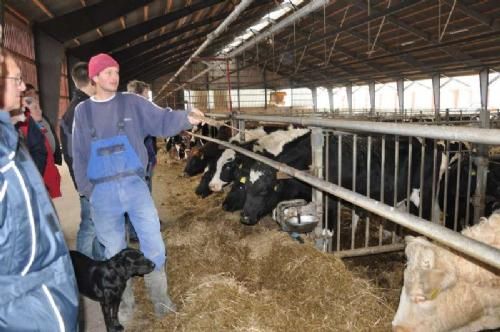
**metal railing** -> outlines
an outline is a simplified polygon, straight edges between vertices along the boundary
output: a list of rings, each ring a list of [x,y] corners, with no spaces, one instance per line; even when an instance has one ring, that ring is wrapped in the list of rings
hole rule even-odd
[[[217,143],[270,165],[275,168],[299,179],[323,191],[376,214],[409,229],[426,236],[495,267],[500,269],[500,250],[467,238],[453,231],[419,217],[398,210],[394,207],[382,203],[383,198],[379,201],[373,199],[366,196],[320,179],[246,150],[215,140]],[[385,135],[406,136],[413,136],[437,140],[447,140],[443,144],[448,145],[447,141],[462,141],[480,144],[500,145],[500,129],[484,129],[464,127],[459,128],[439,125],[426,125],[402,123],[384,123],[365,121],[353,121],[306,117],[264,116],[239,114],[232,117],[233,120],[291,124],[327,128],[334,131],[341,130],[349,132],[350,136],[360,132]],[[347,250],[339,251],[339,256],[360,255],[401,249],[403,245],[394,242],[394,234],[392,243],[382,246],[380,241],[378,248],[368,246],[368,240],[366,240],[364,248],[355,249],[352,245]],[[447,209],[455,209],[454,229],[457,229],[456,211],[458,203],[456,197],[454,205]],[[209,115],[218,119],[229,119],[228,114],[213,114]],[[467,183],[467,193],[471,192],[469,172]],[[456,189],[459,190],[460,175],[458,175]],[[386,156],[382,158],[399,158],[399,154],[395,156]],[[472,164],[471,158],[468,158],[470,172]],[[434,165],[433,178],[437,175]],[[445,176],[447,181],[451,181],[448,177],[446,170]],[[434,156],[436,153],[436,141],[434,147]],[[368,221],[366,231],[368,236]],[[467,207],[470,201],[467,199]],[[471,151],[461,151],[467,153]]]

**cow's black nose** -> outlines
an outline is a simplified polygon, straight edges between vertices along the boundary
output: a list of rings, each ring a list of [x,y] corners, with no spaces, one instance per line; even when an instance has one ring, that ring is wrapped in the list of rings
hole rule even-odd
[[[251,218],[250,217],[245,215],[243,211],[240,214],[240,221],[242,224],[249,225],[255,225],[257,222],[256,218],[255,220]]]

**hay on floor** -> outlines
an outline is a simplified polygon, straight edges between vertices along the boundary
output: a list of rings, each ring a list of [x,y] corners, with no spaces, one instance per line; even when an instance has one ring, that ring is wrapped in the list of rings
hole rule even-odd
[[[168,250],[168,262],[169,292],[178,307],[178,312],[159,320],[155,319],[141,280],[136,283],[137,310],[135,320],[127,329],[131,331],[383,331],[389,330],[394,311],[382,294],[370,281],[353,274],[340,259],[316,250],[309,241],[301,245],[279,230],[269,217],[254,227],[243,226],[238,222],[239,214],[222,211],[221,204],[224,194],[216,194],[202,200],[193,193],[200,177],[188,178],[181,177],[183,164],[166,164],[160,159],[154,184],[154,194],[161,219],[168,221],[168,227],[164,235]]]

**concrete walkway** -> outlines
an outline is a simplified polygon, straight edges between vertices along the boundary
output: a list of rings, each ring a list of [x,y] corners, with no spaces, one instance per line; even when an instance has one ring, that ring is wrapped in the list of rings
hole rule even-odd
[[[58,168],[62,178],[61,188],[63,196],[54,200],[54,204],[59,216],[60,221],[66,241],[70,249],[75,249],[76,243],[76,236],[80,220],[80,210],[79,197],[74,188],[67,166],[63,162],[63,166]],[[86,298],[82,297],[80,302],[81,318],[82,323],[80,332],[105,332],[106,330],[101,309],[99,303]]]

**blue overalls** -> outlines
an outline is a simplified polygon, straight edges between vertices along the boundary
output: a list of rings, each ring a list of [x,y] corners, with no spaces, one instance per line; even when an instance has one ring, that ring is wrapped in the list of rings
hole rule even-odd
[[[137,154],[130,143],[125,131],[124,111],[126,106],[122,94],[115,94],[119,108],[118,134],[108,138],[98,138],[93,123],[92,110],[89,106],[90,101],[82,104],[89,123],[92,127],[91,132],[92,139],[87,170],[88,179],[94,186],[90,199],[92,215],[98,239],[105,247],[105,257],[110,258],[121,250],[126,247],[124,214],[127,212],[139,239],[140,248],[144,255],[155,263],[157,271],[161,269],[165,263],[166,255],[165,246],[161,234],[158,214],[144,177],[144,168]]]

